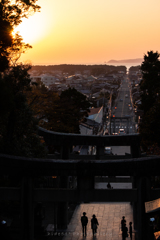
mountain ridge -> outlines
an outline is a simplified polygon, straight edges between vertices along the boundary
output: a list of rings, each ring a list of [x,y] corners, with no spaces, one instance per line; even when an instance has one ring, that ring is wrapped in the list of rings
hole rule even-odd
[[[134,63],[141,64],[143,60],[143,58],[138,58],[134,59],[130,59],[116,60],[111,60],[106,63],[114,64],[112,63],[116,64],[117,62],[117,64],[122,63]]]

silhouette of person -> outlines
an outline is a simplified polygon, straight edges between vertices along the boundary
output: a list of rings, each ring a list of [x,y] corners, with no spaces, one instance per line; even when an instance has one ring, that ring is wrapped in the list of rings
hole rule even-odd
[[[111,189],[111,185],[108,181],[107,188]]]
[[[125,222],[123,227],[122,234],[122,240],[126,240],[126,237],[128,237],[128,227],[127,229],[126,224]]]
[[[124,224],[126,224],[125,216],[123,216],[121,222],[121,230],[123,231]]]
[[[93,237],[96,232],[97,234],[97,225],[99,225],[98,221],[95,215],[95,213],[92,217],[91,222],[91,227],[93,235]]]
[[[86,216],[86,212],[83,212],[83,216],[81,216],[81,220],[82,228],[83,236],[86,236],[86,232],[88,221],[88,217]]]
[[[129,231],[130,237],[132,240],[132,222],[130,222],[129,225]]]

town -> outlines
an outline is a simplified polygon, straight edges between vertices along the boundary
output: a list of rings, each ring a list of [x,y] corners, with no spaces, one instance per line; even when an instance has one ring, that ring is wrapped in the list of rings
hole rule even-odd
[[[0,240],[133,240],[160,240],[160,174],[160,70],[159,33],[158,29],[160,1],[103,1],[83,0],[79,1],[3,0],[0,3],[0,181]]]

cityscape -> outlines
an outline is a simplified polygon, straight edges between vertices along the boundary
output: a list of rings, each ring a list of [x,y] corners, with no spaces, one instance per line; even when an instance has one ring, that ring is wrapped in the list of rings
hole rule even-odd
[[[160,160],[160,65],[158,22],[160,21],[158,11],[160,4],[158,0],[153,3],[144,0],[131,2],[126,0],[113,2],[84,0],[78,2],[71,0],[67,2],[48,0],[47,4],[42,0],[1,0],[0,6],[0,137],[0,239],[5,240],[138,240],[155,240],[160,239],[160,178],[159,174]]]

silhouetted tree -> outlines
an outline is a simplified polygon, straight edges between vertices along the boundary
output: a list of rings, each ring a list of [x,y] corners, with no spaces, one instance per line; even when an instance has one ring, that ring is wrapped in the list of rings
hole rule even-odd
[[[143,148],[147,151],[151,146],[158,144],[159,148],[160,146],[160,137],[159,139],[160,133],[160,86],[160,66],[159,53],[157,52],[150,51],[144,56],[144,60],[141,66],[142,76],[142,80],[140,84],[141,98],[141,103],[140,108],[143,112],[142,120],[139,127],[140,134],[142,135],[142,144]]]
[[[1,111],[0,118],[0,152],[16,155],[30,156],[36,157],[45,156],[45,151],[44,147],[41,143],[41,140],[37,134],[37,126],[38,122],[36,118],[33,117],[33,114],[27,103],[26,98],[24,92],[30,89],[30,77],[28,73],[29,66],[18,65],[14,67],[8,72],[4,73],[3,78],[1,76],[0,83],[1,87],[0,90],[0,113]]]
[[[125,74],[127,70],[128,69],[124,66],[120,66],[102,65],[81,65],[65,64],[62,64],[58,65],[49,65],[45,66],[43,65],[38,65],[32,66],[32,70],[35,70],[40,72],[43,71],[47,71],[45,72],[52,71],[61,71],[70,75],[74,75],[77,71],[82,73],[83,75],[84,71],[89,71],[92,75],[92,69],[98,69],[96,68],[104,69],[103,72],[104,73],[116,70],[117,71],[123,71]]]
[[[105,68],[104,67],[100,67],[96,66],[98,67],[93,68],[91,72],[91,74],[95,76],[99,76],[101,74],[105,74],[106,72]]]
[[[48,105],[46,113],[46,117],[47,121],[43,122],[42,126],[43,126],[48,129],[59,132],[72,133],[79,133],[79,124],[84,121],[85,121],[85,117],[88,116],[89,108],[91,105],[90,103],[85,96],[73,88],[69,88],[61,93],[59,99],[54,97],[53,100]]]
[[[37,120],[33,116],[32,112],[27,103],[25,93],[28,90],[30,90],[30,82],[31,80],[28,71],[31,67],[27,65],[17,64],[17,61],[20,55],[20,54],[24,52],[26,48],[31,47],[29,44],[24,44],[21,36],[17,34],[14,37],[12,33],[14,29],[14,27],[18,25],[23,17],[27,17],[31,12],[39,9],[39,6],[36,5],[36,0],[18,0],[14,1],[10,0],[1,0],[0,3],[0,152],[5,153],[16,155],[31,156],[36,157],[45,156],[45,151],[44,147],[41,143],[41,140],[37,134]]]
[[[54,106],[56,106],[58,100],[59,102],[59,95],[53,91],[49,89],[44,85],[42,81],[38,80],[36,82],[32,83],[31,87],[31,91],[26,91],[27,101],[30,107],[34,113],[34,116],[38,119],[39,123],[39,125],[43,125],[45,120],[47,119],[47,115],[51,108],[53,110]]]
[[[39,6],[35,4],[37,0],[18,0],[14,1],[10,0],[1,0],[0,3],[0,72],[4,72],[9,66],[13,65],[20,55],[20,53],[24,52],[28,47],[32,47],[28,44],[26,44],[21,40],[23,40],[21,36],[17,33],[14,37],[12,33],[15,27],[21,23],[22,19],[22,18],[26,17],[34,11],[35,11],[39,10]]]
[[[62,92],[60,96],[51,89],[49,89],[40,81],[39,81],[31,87],[31,91],[26,91],[27,99],[28,103],[34,114],[38,120],[40,126],[52,131],[70,133],[79,133],[79,126],[80,122],[84,121],[86,116],[88,116],[89,109],[91,104],[84,95],[79,92],[74,88],[70,88]]]
[[[129,68],[129,72],[132,71],[139,71],[140,69],[140,65],[136,66],[132,66]]]
[[[86,96],[79,92],[74,88],[69,88],[61,93],[60,97],[61,115],[60,122],[61,127],[64,131],[65,132],[69,132],[67,131],[74,133],[79,133],[79,124],[82,122],[84,122],[90,111],[89,109],[91,106],[90,102],[88,101]]]

